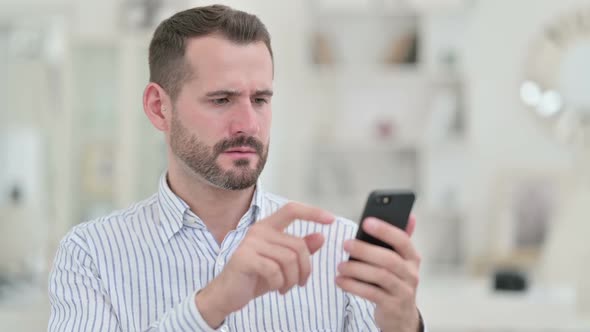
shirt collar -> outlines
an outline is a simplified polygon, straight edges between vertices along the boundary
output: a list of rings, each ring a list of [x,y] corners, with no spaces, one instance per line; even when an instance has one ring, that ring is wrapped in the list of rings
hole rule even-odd
[[[182,228],[184,216],[189,207],[187,203],[175,194],[173,193],[168,184],[167,179],[167,172],[164,172],[159,181],[158,198],[159,218],[158,222],[162,233],[167,241]]]
[[[173,192],[170,187],[167,180],[167,171],[160,178],[159,182],[158,197],[158,205],[160,218],[159,223],[162,235],[168,240],[184,226],[206,229],[205,225],[201,219],[195,213],[191,211],[187,203]],[[239,229],[250,226],[258,219],[263,203],[264,192],[258,179],[249,209],[239,222],[236,229]]]

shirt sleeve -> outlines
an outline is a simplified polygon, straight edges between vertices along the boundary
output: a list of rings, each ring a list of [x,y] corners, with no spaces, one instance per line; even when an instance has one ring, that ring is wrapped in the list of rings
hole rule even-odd
[[[225,332],[224,323],[219,328],[215,329],[210,327],[203,318],[197,308],[194,299],[198,291],[183,300],[177,307],[164,314],[161,319],[153,323],[147,331],[153,332],[160,331],[192,331],[215,332]],[[183,322],[187,322],[184,325]]]
[[[117,314],[111,302],[111,298],[103,285],[91,256],[78,243],[66,238],[59,246],[49,280],[49,295],[51,311],[48,326],[48,332],[69,331],[122,331]],[[210,328],[198,311],[194,300],[195,292],[176,306],[169,310],[156,321],[152,322],[145,331],[200,331],[213,332],[226,330],[222,326],[218,329]]]
[[[354,295],[348,294],[349,301],[346,310],[344,330],[347,332],[372,331],[381,331],[374,320],[374,314],[375,304],[369,301]],[[421,313],[419,313],[420,317],[420,323],[419,332],[428,332]]]
[[[346,308],[346,312],[344,326],[344,331],[351,332],[380,331],[374,319],[374,314],[375,304],[365,299],[351,294],[347,294],[348,302]]]

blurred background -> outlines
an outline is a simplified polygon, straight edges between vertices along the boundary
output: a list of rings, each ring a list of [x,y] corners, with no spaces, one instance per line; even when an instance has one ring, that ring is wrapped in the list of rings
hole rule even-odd
[[[418,227],[413,240],[424,258],[418,304],[432,332],[590,331],[590,185],[590,0],[322,0],[292,1],[237,0],[219,2],[257,14],[271,31],[276,67],[270,159],[261,180],[266,190],[323,207],[357,222],[368,192],[376,188],[415,189]],[[147,48],[155,25],[176,11],[215,1],[163,0],[0,0],[0,331],[43,331],[48,320],[47,278],[58,243],[72,226],[151,195],[166,165],[164,140],[143,114],[141,96],[148,79]]]

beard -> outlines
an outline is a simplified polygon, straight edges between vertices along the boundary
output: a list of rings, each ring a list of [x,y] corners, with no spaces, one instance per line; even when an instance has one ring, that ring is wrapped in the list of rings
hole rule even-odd
[[[238,136],[220,141],[211,147],[200,141],[197,136],[193,135],[184,127],[175,114],[173,109],[172,114],[170,133],[170,142],[171,150],[191,171],[200,176],[213,185],[226,190],[240,190],[248,188],[255,185],[266,163],[268,152],[268,144],[266,146],[259,140],[251,136]],[[255,166],[251,166],[252,161],[247,158],[233,160],[233,167],[228,170],[224,170],[217,162],[218,157],[227,150],[236,147],[248,147],[254,149],[258,157]]]

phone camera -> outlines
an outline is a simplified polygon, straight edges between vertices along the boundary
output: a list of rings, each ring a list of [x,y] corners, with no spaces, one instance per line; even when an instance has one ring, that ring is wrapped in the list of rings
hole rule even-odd
[[[391,198],[388,196],[381,196],[383,197],[379,197],[377,201],[379,201],[377,202],[383,205],[386,205],[390,203],[391,202]]]

